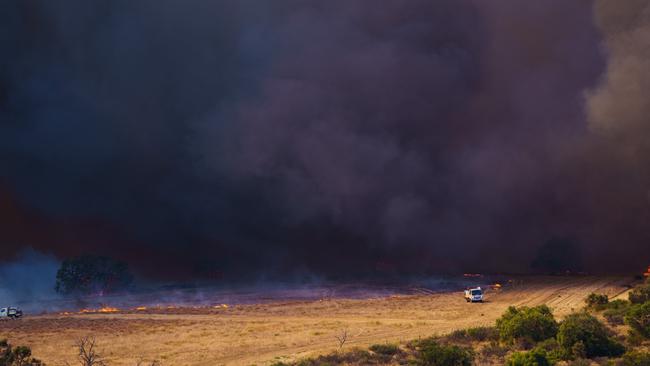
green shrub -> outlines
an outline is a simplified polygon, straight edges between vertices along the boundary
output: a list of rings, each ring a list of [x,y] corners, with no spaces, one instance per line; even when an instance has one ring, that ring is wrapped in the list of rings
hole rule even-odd
[[[623,300],[614,300],[607,304],[603,313],[603,315],[608,322],[613,325],[623,325],[625,316],[629,310],[630,306],[630,302]]]
[[[529,340],[533,342],[538,342],[549,338],[553,338],[557,335],[558,326],[550,309],[546,305],[543,305],[531,308],[527,307],[516,308],[511,306],[496,322],[496,327],[498,330],[500,338],[505,342],[512,343],[517,340]]]
[[[634,305],[632,306],[625,317],[625,323],[629,325],[632,329],[640,335],[646,338],[650,338],[650,302],[646,302],[648,303]]]
[[[370,351],[371,351],[377,354],[391,356],[397,354],[401,352],[400,348],[396,345],[392,344],[376,344],[369,347]]]
[[[437,343],[435,339],[429,338],[418,343],[417,365],[426,366],[471,366],[474,359],[474,355],[472,349],[461,347],[454,345],[442,345]]]
[[[533,350],[539,352],[543,351],[545,353],[546,357],[551,364],[555,364],[563,360],[567,360],[571,357],[569,353],[564,350],[559,344],[556,339],[548,339],[544,341],[538,343]]]
[[[626,366],[650,366],[650,353],[637,351],[632,351],[624,354],[623,357],[623,364]]]
[[[510,349],[509,347],[503,346],[496,341],[495,340],[481,349],[481,356],[484,358],[492,358],[490,357],[503,358],[507,354]]]
[[[25,346],[18,346],[14,348],[5,340],[1,340],[0,343],[0,366],[44,366],[44,364],[39,360],[32,357],[32,353],[30,348]]]
[[[498,330],[494,327],[475,327],[473,328],[463,329],[457,330],[451,333],[447,338],[454,341],[475,341],[479,342],[497,340],[499,339],[499,334]]]
[[[602,294],[590,293],[585,300],[586,305],[589,307],[593,308],[597,308],[602,306],[608,304],[609,300],[607,295],[603,294]]]
[[[629,301],[634,304],[641,304],[650,301],[650,283],[645,283],[636,287],[630,292],[629,297]]]
[[[606,356],[610,357],[622,355],[625,350],[624,346],[609,336],[608,329],[596,318],[586,313],[570,314],[560,325],[558,335],[558,342],[563,349],[575,357],[587,356],[588,358]]]
[[[506,365],[511,366],[550,366],[551,364],[547,358],[545,352],[541,350],[536,349],[526,352],[516,352],[511,355],[507,360]]]

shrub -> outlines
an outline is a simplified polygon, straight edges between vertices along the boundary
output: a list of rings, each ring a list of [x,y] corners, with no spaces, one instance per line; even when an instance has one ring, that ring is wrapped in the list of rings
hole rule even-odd
[[[542,351],[545,353],[546,357],[551,364],[555,364],[562,360],[566,360],[570,358],[570,354],[562,349],[556,339],[548,339],[537,344],[533,350],[535,350],[539,352]]]
[[[578,357],[585,356],[589,358],[595,357],[606,356],[610,357],[615,356],[619,356],[625,352],[623,345],[611,338],[607,329],[598,319],[586,313],[570,314],[560,325],[558,335],[558,342],[565,352]]]
[[[339,352],[300,361],[295,365],[300,366],[321,366],[332,365],[353,364],[368,365],[381,364],[381,360],[378,360],[366,350],[354,349],[347,352]]]
[[[590,293],[585,300],[585,302],[588,307],[595,308],[601,307],[609,302],[608,296],[604,294],[602,294]]]
[[[650,302],[648,302],[643,304],[639,304],[632,306],[625,317],[625,322],[636,332],[640,335],[646,338],[650,338]]]
[[[370,351],[371,351],[377,354],[391,356],[397,354],[401,352],[400,348],[396,345],[392,344],[376,344],[369,347]]]
[[[39,360],[32,357],[32,353],[30,348],[25,346],[18,346],[14,348],[5,340],[0,340],[0,366],[44,366],[44,364]]]
[[[494,327],[476,327],[472,328],[464,329],[457,330],[451,333],[447,338],[454,341],[475,341],[479,342],[497,340],[499,339],[499,334],[498,330]]]
[[[634,304],[641,304],[650,301],[650,283],[645,283],[638,286],[633,289],[629,294],[629,301]]]
[[[507,360],[506,365],[511,366],[550,366],[551,364],[547,358],[545,352],[540,350],[535,349],[527,352],[516,352],[511,355]]]
[[[613,325],[622,325],[624,322],[624,318],[628,311],[630,307],[630,302],[623,300],[614,300],[607,304],[603,313],[603,315],[608,322]]]
[[[496,322],[496,327],[502,340],[511,343],[521,339],[536,342],[555,337],[557,333],[558,325],[554,318],[550,309],[546,305],[543,305],[531,308],[527,307],[516,308],[511,306]]]
[[[650,366],[650,353],[637,351],[632,351],[624,354],[623,357],[623,364],[626,366]]]
[[[494,341],[484,347],[481,351],[481,356],[484,358],[492,358],[490,357],[503,358],[507,354],[510,349],[511,348],[500,345],[498,342]]]
[[[433,339],[429,338],[418,343],[418,351],[417,364],[423,366],[471,366],[474,359],[474,355],[472,350],[454,345],[442,345],[438,343]]]

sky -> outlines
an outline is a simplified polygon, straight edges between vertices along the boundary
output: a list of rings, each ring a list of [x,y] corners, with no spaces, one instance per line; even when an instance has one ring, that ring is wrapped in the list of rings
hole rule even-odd
[[[85,254],[107,255],[128,262],[134,271],[148,278],[232,278],[318,276],[341,278],[469,272],[531,272],[546,247],[571,255],[572,270],[607,273],[640,271],[650,263],[650,64],[650,2],[646,0],[550,0],[532,3],[515,0],[331,0],[326,2],[239,0],[118,0],[106,2],[26,0],[0,2],[0,186],[0,262],[11,263],[30,251],[50,261]]]

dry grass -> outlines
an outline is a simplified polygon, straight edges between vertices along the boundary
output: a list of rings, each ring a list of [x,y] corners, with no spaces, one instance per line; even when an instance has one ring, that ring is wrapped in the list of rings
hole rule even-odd
[[[110,366],[135,365],[140,359],[159,360],[166,366],[201,365],[263,365],[278,361],[291,360],[335,351],[339,344],[336,338],[344,328],[348,330],[348,338],[343,348],[383,343],[405,342],[420,337],[444,334],[460,328],[492,325],[495,319],[510,305],[526,305],[549,304],[559,318],[583,306],[585,297],[591,292],[606,293],[612,298],[626,290],[627,279],[583,277],[521,278],[516,286],[506,287],[498,293],[488,293],[486,304],[467,304],[460,293],[395,297],[364,300],[327,299],[319,301],[233,306],[227,309],[175,309],[171,311],[154,311],[112,314],[50,315],[27,317],[19,321],[0,322],[0,338],[7,338],[14,344],[24,344],[32,347],[35,355],[51,366],[61,365],[76,358],[75,339],[91,334],[97,338],[99,350]]]

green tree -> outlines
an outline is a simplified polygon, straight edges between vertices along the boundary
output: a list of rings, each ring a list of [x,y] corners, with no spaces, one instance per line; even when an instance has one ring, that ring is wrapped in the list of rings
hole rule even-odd
[[[419,350],[418,361],[418,365],[425,366],[471,366],[474,359],[474,355],[472,349],[460,347],[453,345],[442,345],[438,343],[433,339],[427,339],[420,342],[418,346]]]
[[[633,330],[642,336],[646,338],[650,338],[650,302],[647,302],[643,304],[637,304],[632,306],[625,317],[625,323],[629,325]]]
[[[101,292],[106,293],[124,289],[131,285],[133,278],[125,263],[107,257],[97,256],[82,256],[76,258],[68,259],[63,262],[57,273],[55,290],[62,294],[88,294]]]
[[[508,359],[506,363],[507,366],[550,366],[551,364],[547,358],[546,353],[542,350],[534,349],[528,352],[516,352],[511,355]]]
[[[511,306],[506,311],[496,322],[496,326],[499,332],[500,339],[511,344],[516,340],[523,340],[536,342],[555,337],[558,329],[558,325],[554,318],[550,309],[545,305],[541,305],[533,308],[526,307],[516,308]]]
[[[650,283],[646,282],[647,283],[637,286],[630,292],[628,296],[631,303],[636,304],[641,304],[650,301]]]
[[[611,338],[608,329],[596,318],[586,313],[570,314],[560,325],[557,337],[560,345],[565,351],[577,357],[581,357],[585,356],[589,358],[605,356],[614,357],[622,355],[625,351],[623,345]]]

